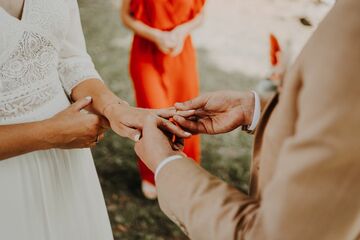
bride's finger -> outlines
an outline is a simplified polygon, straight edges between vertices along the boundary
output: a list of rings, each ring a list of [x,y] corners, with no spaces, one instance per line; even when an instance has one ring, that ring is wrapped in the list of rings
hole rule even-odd
[[[112,126],[112,130],[117,134],[123,137],[126,137],[136,142],[140,140],[141,136],[141,132],[140,131],[136,129],[130,128],[120,123],[119,122],[116,126]]]

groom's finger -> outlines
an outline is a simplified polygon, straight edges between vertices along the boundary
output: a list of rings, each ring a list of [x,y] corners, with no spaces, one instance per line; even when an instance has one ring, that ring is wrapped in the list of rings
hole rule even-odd
[[[198,123],[200,122],[192,121],[188,120],[181,116],[176,115],[175,117],[174,115],[174,120],[183,128],[191,132],[192,133],[201,133],[205,131],[205,130],[202,124]]]
[[[175,137],[175,139],[172,145],[173,145],[173,149],[179,151],[179,150],[181,151],[183,150],[185,145],[184,144],[184,139],[182,138]]]
[[[167,131],[162,131],[163,134],[167,137],[170,144],[173,150],[177,151],[182,150],[183,150],[184,146],[184,139],[182,138],[180,138],[175,135],[174,134]]]
[[[163,118],[164,118],[168,119],[173,117],[175,115],[180,115],[186,118],[194,115],[195,111],[196,110],[178,111],[177,111],[175,107],[169,107],[171,108],[160,109],[156,109],[152,110],[155,114]]]
[[[208,100],[208,99],[207,95],[202,95],[198,97],[188,101],[180,103],[175,103],[175,106],[176,110],[181,111],[193,110],[196,109],[201,108],[205,106]]]
[[[191,137],[191,133],[185,131],[181,128],[175,124],[171,122],[170,121],[165,119],[159,118],[158,123],[158,127],[164,131],[168,131],[168,132],[172,133],[178,137],[183,138],[187,138]]]
[[[156,115],[161,117],[163,118],[167,118],[167,119],[172,117],[176,114],[176,110],[175,107],[168,107],[170,108],[158,109],[153,109],[149,111],[151,111]]]
[[[196,115],[196,110],[187,110],[185,111],[176,111],[176,115],[179,115],[185,118],[189,118],[195,115]]]

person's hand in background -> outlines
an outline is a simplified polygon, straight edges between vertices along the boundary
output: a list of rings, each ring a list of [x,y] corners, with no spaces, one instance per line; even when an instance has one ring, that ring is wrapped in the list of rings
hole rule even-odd
[[[175,39],[176,46],[175,44],[175,46],[172,50],[170,54],[174,57],[179,55],[183,50],[186,38],[187,38],[189,34],[189,30],[187,29],[186,25],[180,25],[171,31],[170,33],[173,39]]]
[[[160,51],[165,54],[172,54],[173,51],[177,48],[178,44],[178,40],[177,36],[173,35],[171,32],[163,31],[156,29],[152,29],[153,32],[154,30],[153,36],[155,36],[154,38],[154,42],[157,46]]]
[[[165,54],[169,54],[174,57],[178,55],[182,52],[186,38],[193,30],[200,26],[203,20],[204,14],[201,12],[196,16],[192,19],[182,24],[176,26],[173,30],[169,31],[164,31],[160,29],[154,28],[134,18],[131,13],[131,0],[123,0],[120,10],[120,15],[124,25],[134,32],[136,34],[150,41],[154,42],[160,51]]]
[[[191,20],[180,25],[173,29],[170,33],[176,41],[176,46],[172,49],[171,53],[170,53],[172,57],[175,57],[182,53],[185,43],[185,42],[188,37],[192,32],[194,30],[199,26],[200,26],[203,20],[204,16],[205,15],[201,12],[195,17]]]
[[[155,172],[157,167],[162,161],[171,156],[180,154],[185,155],[182,151],[182,139],[176,139],[175,141],[171,134],[165,132],[158,128],[159,124],[161,126],[160,119],[153,116],[149,115],[146,119],[144,124],[142,133],[142,137],[135,145],[135,150],[137,154],[147,166],[151,171]]]
[[[249,92],[223,91],[217,91],[219,92],[208,93],[186,102],[175,104],[175,108],[179,111],[177,115],[174,116],[174,120],[185,130],[195,134],[203,133],[208,134],[217,134],[229,132],[240,126],[251,124],[254,110],[255,99],[253,93]],[[191,117],[187,116],[181,116],[183,115],[181,111],[188,111],[194,109],[194,113]]]

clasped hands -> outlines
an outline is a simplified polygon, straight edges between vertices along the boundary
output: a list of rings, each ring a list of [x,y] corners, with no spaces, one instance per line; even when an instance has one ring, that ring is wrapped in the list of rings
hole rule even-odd
[[[189,138],[193,134],[217,134],[229,132],[242,125],[249,125],[252,120],[255,99],[251,92],[219,91],[220,92],[208,93],[183,103],[177,103],[174,107],[154,110],[131,107],[126,102],[120,101],[107,105],[102,113],[91,111],[92,98],[82,98],[63,111],[59,113],[52,118],[43,122],[44,128],[48,131],[47,140],[51,147],[64,149],[93,147],[102,138],[105,131],[110,128],[119,135],[136,141],[135,150],[138,155],[153,172],[161,161],[172,155],[183,154],[183,138]],[[90,110],[84,114],[83,109]]]
[[[219,134],[229,132],[243,125],[250,125],[252,121],[255,100],[253,93],[249,92],[244,93],[232,91],[217,91],[219,92],[208,93],[186,102],[175,104],[175,112],[166,117],[171,117],[184,131],[193,134]],[[173,135],[169,132],[158,127],[160,119],[150,114],[145,120],[142,130],[142,136],[140,140],[135,143],[135,150],[137,154],[150,169],[155,172],[158,165],[167,158],[174,155],[184,155],[178,144],[181,141],[174,141]],[[165,112],[171,113],[171,110],[162,110]]]
[[[169,54],[174,57],[178,55],[182,52],[185,42],[186,37],[188,36],[188,32],[184,26],[180,25],[171,31],[162,31],[157,29],[153,29],[155,38],[154,41],[160,51],[165,54]]]

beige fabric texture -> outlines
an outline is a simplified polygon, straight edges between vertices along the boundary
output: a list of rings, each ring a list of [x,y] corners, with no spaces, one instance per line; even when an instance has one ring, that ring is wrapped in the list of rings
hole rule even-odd
[[[336,240],[359,239],[360,229],[360,43],[360,0],[339,0],[309,41],[293,66],[286,75],[282,92],[279,96],[275,96],[263,113],[262,120],[256,132],[252,168],[251,194],[243,193],[217,178],[211,175],[188,159],[179,160],[165,166],[159,174],[157,181],[159,202],[162,209],[193,240],[219,240],[242,239],[260,240],[285,239],[332,239]]]

